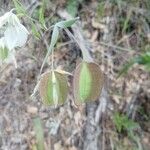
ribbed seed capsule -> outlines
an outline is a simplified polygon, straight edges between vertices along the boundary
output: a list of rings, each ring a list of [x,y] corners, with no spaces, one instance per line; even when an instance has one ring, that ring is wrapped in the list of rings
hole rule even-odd
[[[69,88],[68,87],[66,75],[59,73],[55,71],[50,71],[45,73],[44,73],[41,78],[39,86],[39,90],[42,101],[45,105],[55,105],[55,106],[63,104],[67,98],[68,90]]]
[[[98,65],[94,63],[91,63],[83,61],[76,67],[75,71],[73,84],[74,88],[74,92],[75,102],[77,104],[81,104],[85,102],[93,101],[95,100],[100,96],[103,85],[104,80],[103,75]]]

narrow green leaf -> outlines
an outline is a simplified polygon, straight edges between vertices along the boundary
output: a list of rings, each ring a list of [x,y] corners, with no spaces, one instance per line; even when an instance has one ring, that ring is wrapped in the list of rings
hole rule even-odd
[[[44,59],[40,70],[40,75],[41,73],[43,68],[47,60],[50,53],[54,48],[55,45],[58,39],[59,34],[59,30],[57,26],[54,26],[54,27],[53,31],[50,45],[46,55]]]
[[[59,34],[59,30],[57,26],[54,26],[54,27],[51,40],[50,46],[54,47],[56,45],[58,38]]]
[[[126,115],[118,113],[117,111],[114,115],[113,120],[114,123],[118,132],[120,132],[124,129],[128,131],[131,131],[139,127],[139,125],[135,122],[127,117]]]
[[[79,18],[79,17],[71,19],[64,21],[63,21],[56,23],[56,26],[62,28],[67,28],[72,26]]]
[[[135,63],[139,63],[137,64],[142,65],[144,66],[146,70],[150,71],[150,52],[147,52],[135,58]]]
[[[9,51],[7,47],[2,48],[1,46],[0,49],[0,60],[4,61],[8,56],[9,52]]]
[[[144,64],[142,65],[149,63],[150,63],[150,52],[147,52],[139,56],[135,59],[135,62],[139,64]]]
[[[71,19],[66,21],[62,21],[55,24],[53,31],[50,45],[47,53],[45,57],[40,70],[40,75],[45,64],[50,53],[54,48],[54,46],[55,46],[58,39],[59,33],[59,28],[57,27],[64,28],[70,27],[74,22],[75,24],[75,21],[79,18],[73,18],[75,19]]]
[[[97,8],[97,13],[99,17],[103,16],[104,15],[105,7],[105,2],[99,2]]]
[[[46,27],[44,15],[44,7],[42,5],[41,8],[39,10],[39,22],[41,23],[42,27],[44,27],[45,30],[46,28]]]
[[[17,12],[17,14],[27,15],[25,14],[27,14],[25,8],[24,7],[19,0],[13,0],[14,6],[15,4],[15,8]]]
[[[44,150],[44,134],[42,124],[40,118],[35,118],[33,121],[34,125],[34,129],[36,136],[37,146],[37,150]]]
[[[128,13],[127,11],[127,16],[125,21],[124,22],[124,23],[122,31],[124,33],[127,29],[129,25],[128,26],[130,19],[130,18],[132,14],[132,9],[130,9]]]
[[[66,21],[62,21],[55,24],[53,31],[50,45],[47,53],[45,57],[40,70],[40,75],[41,73],[43,68],[47,60],[50,53],[54,48],[54,46],[55,46],[58,39],[59,33],[59,28],[57,27],[64,28],[70,27],[74,22],[75,24],[75,21],[79,18],[73,18],[75,19],[71,19]]]
[[[123,128],[124,121],[124,117],[121,117],[119,113],[118,112],[114,114],[116,115],[113,116],[113,121],[115,125],[118,132],[121,132]]]
[[[32,23],[32,32],[35,38],[40,39],[40,33],[38,32],[34,23]]]

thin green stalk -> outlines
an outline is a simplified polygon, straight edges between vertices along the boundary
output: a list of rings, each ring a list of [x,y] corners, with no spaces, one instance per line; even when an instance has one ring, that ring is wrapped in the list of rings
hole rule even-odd
[[[65,29],[65,30],[70,37],[72,37],[79,46],[81,50],[83,56],[83,60],[87,62],[93,62],[93,58],[91,56],[89,52],[85,47],[84,44],[80,44],[82,43],[78,41],[71,32],[67,29]]]

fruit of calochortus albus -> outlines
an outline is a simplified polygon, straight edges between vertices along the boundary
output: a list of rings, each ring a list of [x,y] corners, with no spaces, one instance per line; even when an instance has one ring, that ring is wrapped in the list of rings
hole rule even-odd
[[[67,98],[68,90],[67,78],[65,74],[62,74],[56,71],[51,71],[44,73],[41,77],[39,86],[39,90],[42,101],[45,105],[55,105],[55,106],[63,104]]]
[[[78,105],[81,104],[85,102],[93,101],[95,100],[100,96],[104,81],[103,73],[101,71],[99,65],[96,65],[98,64],[91,62],[87,62],[83,61],[76,67],[75,71],[74,76],[73,86],[74,90],[75,103]]]

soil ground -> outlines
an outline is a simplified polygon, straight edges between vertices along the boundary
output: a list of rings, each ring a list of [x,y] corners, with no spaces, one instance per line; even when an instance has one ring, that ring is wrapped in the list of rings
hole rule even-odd
[[[46,34],[44,39],[36,40],[31,34],[25,47],[17,50],[16,58],[17,60],[17,69],[11,64],[7,64],[1,68],[0,73],[0,150],[34,150],[36,143],[37,143],[33,120],[37,117],[41,119],[44,135],[45,150],[132,150],[136,149],[141,150],[150,150],[150,115],[149,111],[150,107],[150,73],[141,65],[133,65],[126,75],[117,78],[119,71],[127,61],[140,54],[147,48],[150,48],[150,17],[150,13],[148,5],[148,1],[129,2],[120,0],[120,2],[88,0],[84,0],[78,4],[76,16],[80,16],[79,25],[81,29],[81,33],[84,38],[85,42],[83,43],[87,48],[91,55],[99,65],[105,76],[106,88],[103,92],[105,96],[106,101],[101,99],[84,105],[78,108],[73,104],[73,95],[71,91],[72,87],[72,77],[69,77],[70,85],[70,93],[64,105],[57,108],[45,106],[42,103],[38,91],[34,98],[30,98],[39,76],[40,68],[46,52],[45,40],[49,42],[50,34]],[[81,51],[75,41],[70,40],[65,31],[61,31],[61,36],[54,52],[55,60],[55,65],[69,72],[73,72],[81,56]],[[116,112],[127,115],[129,118],[138,123],[139,127],[133,131],[135,138],[129,137],[127,131],[118,132],[112,118]],[[51,1],[51,5],[46,10],[51,17],[51,23],[64,19],[62,16],[68,4],[65,0],[61,1]],[[12,2],[1,0],[1,15],[14,7]],[[22,2],[24,6],[30,6],[33,1],[24,0]],[[44,67],[43,72],[50,69],[51,64]],[[24,18],[23,22],[30,31],[30,25],[27,24]],[[60,16],[60,10],[63,10]]]

